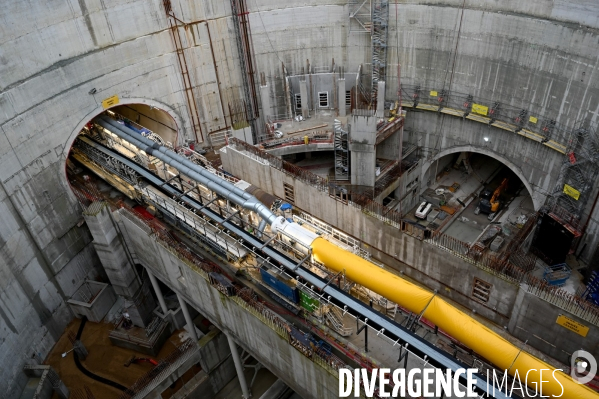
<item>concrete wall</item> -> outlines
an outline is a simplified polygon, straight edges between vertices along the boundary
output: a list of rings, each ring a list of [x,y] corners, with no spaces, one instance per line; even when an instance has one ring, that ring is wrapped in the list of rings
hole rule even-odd
[[[73,313],[78,317],[86,316],[89,321],[98,323],[102,321],[117,299],[112,287],[107,284],[93,281],[86,281],[75,293],[72,298],[67,301]],[[91,303],[85,300],[90,298],[90,292],[93,299]]]
[[[178,139],[193,138],[180,72],[161,0],[33,2],[8,0],[0,11],[0,164],[0,267],[1,281],[0,326],[2,341],[0,391],[12,397],[24,382],[18,371],[34,351],[42,359],[72,316],[64,302],[85,275],[100,273],[85,227],[77,227],[79,212],[64,176],[64,161],[75,135],[88,120],[102,111],[101,100],[117,94],[123,103],[144,103],[168,111],[180,129]],[[483,0],[465,10],[451,89],[519,107],[530,107],[535,114],[554,115],[559,122],[571,124],[582,119],[597,120],[599,103],[597,69],[599,5],[588,0],[558,1],[533,0],[528,2]],[[248,3],[257,70],[265,73],[273,92],[273,110],[285,109],[281,91],[282,61],[290,73],[298,73],[308,58],[314,67],[331,65],[332,58],[347,71],[355,71],[361,63],[367,71],[370,60],[370,40],[367,34],[349,34],[349,9],[345,0],[313,0],[289,1],[261,0]],[[241,98],[239,63],[229,2],[177,0],[172,2],[175,14],[188,24],[181,31],[204,134],[226,127],[227,102]],[[447,62],[455,45],[454,27],[462,0],[431,0],[390,4],[387,98],[396,94],[395,63],[402,64],[402,83],[441,87],[447,82]],[[548,190],[557,168],[539,151],[526,153],[531,183]],[[589,227],[589,248],[596,246],[598,225],[595,217]],[[549,166],[546,178],[538,171]]]
[[[115,107],[114,111],[119,114],[124,116],[129,119],[148,129],[162,137],[166,141],[172,143],[177,143],[177,137],[178,129],[175,120],[166,112],[148,105],[142,104],[131,104],[118,107]]]
[[[305,76],[307,84],[309,96],[309,107],[310,111],[334,110],[339,108],[339,100],[338,83],[339,73],[317,73]],[[299,114],[299,110],[295,107],[294,94],[300,95],[300,79],[304,79],[304,75],[295,75],[288,78],[290,89],[290,93],[292,97],[292,111]],[[357,74],[353,72],[351,73],[344,73],[347,82],[345,88],[346,91],[350,91],[354,84]],[[329,107],[320,107],[318,92],[328,92]],[[343,107],[346,108],[345,99],[345,90],[344,95],[340,100]],[[273,113],[266,111],[268,116]],[[330,70],[330,61],[329,68]]]
[[[452,90],[519,107],[531,108],[532,113],[552,115],[561,123],[571,123],[584,118],[597,119],[599,83],[593,77],[596,72],[597,37],[599,5],[587,0],[549,2],[538,0],[523,3],[513,0],[501,2],[486,0],[466,7],[463,19],[452,81]],[[345,1],[335,0],[322,1],[280,2],[266,0],[249,4],[253,39],[258,69],[274,80],[280,73],[281,60],[292,73],[299,73],[308,58],[313,66],[330,66],[332,58],[347,71],[355,71],[361,63],[368,69],[371,55],[369,35],[349,32],[350,21],[347,17],[350,11]],[[462,2],[458,0],[436,0],[393,3],[389,5],[388,67],[386,85],[387,99],[397,94],[397,62],[401,63],[402,85],[420,85],[440,89],[449,84],[448,61],[453,59],[456,20],[459,20]]]
[[[424,148],[429,155],[435,154],[428,162],[423,163],[422,169],[421,188],[425,190],[427,181],[435,182],[434,167],[429,170],[436,160],[448,154],[465,151],[481,153],[497,159],[509,167],[516,174],[520,177],[533,199],[535,209],[539,209],[548,195],[554,192],[561,166],[564,161],[564,155],[534,141],[504,130],[487,126],[481,123],[448,115],[444,115],[426,111],[408,111],[405,126],[405,139],[410,143]],[[484,137],[490,138],[488,142],[484,141]]]
[[[477,268],[471,264],[441,249],[401,232],[397,228],[330,197],[327,192],[321,192],[299,180],[295,180],[284,173],[268,166],[258,166],[256,161],[230,148],[226,148],[226,152],[221,155],[224,169],[272,194],[284,199],[284,182],[293,185],[295,189],[295,206],[308,212],[317,218],[361,240],[368,251],[391,267],[433,289],[463,305],[468,309],[474,309],[479,313],[501,325],[506,325],[516,297],[518,287],[496,276]],[[489,302],[484,304],[472,299],[471,294],[474,276],[493,285]]]
[[[594,354],[599,353],[599,328],[582,319],[572,315],[521,289],[518,293],[515,304],[512,318],[509,323],[508,328],[511,333],[523,341],[527,341],[529,345],[544,352],[566,364],[570,364],[570,356],[575,350],[583,349]],[[564,315],[589,328],[588,334],[584,337],[556,323],[559,315]]]
[[[375,173],[376,169],[376,146],[375,148],[377,118],[373,116],[359,116],[353,115],[350,120],[350,128],[348,148],[350,151],[350,161],[351,185],[362,185],[372,187],[374,186],[376,177]]]
[[[529,339],[529,345],[563,362],[568,362],[568,353],[581,348],[593,353],[597,351],[599,340],[599,327],[580,319],[550,303],[526,292],[526,287],[522,287],[481,269],[434,245],[403,233],[399,229],[368,214],[355,207],[344,204],[330,197],[327,192],[320,191],[302,181],[296,180],[273,168],[254,168],[250,166],[257,161],[228,147],[221,156],[225,169],[254,185],[265,180],[271,182],[272,193],[283,198],[283,181],[295,187],[295,205],[323,221],[361,240],[365,249],[388,266],[465,307],[472,310],[500,326],[506,326],[513,335],[525,341]],[[554,323],[559,314],[563,314],[589,327],[591,331],[585,339]],[[492,285],[488,302],[483,303],[471,297],[474,278],[478,278]]]
[[[101,100],[117,94],[122,103],[141,103],[155,106],[168,112],[181,130],[178,138],[190,137],[190,123],[177,60],[161,0],[135,0],[124,2],[109,2],[92,0],[26,3],[11,0],[4,3],[0,13],[0,115],[0,273],[0,347],[0,391],[16,398],[26,380],[20,371],[24,363],[42,361],[73,316],[65,302],[84,277],[95,278],[103,274],[93,249],[89,249],[90,236],[85,226],[77,227],[81,213],[65,179],[65,159],[75,135],[88,120],[102,111]],[[224,99],[240,97],[236,49],[229,36],[232,31],[228,2],[214,1],[173,1],[176,14],[187,22],[201,21],[181,30],[184,42],[190,46],[186,53],[204,132],[221,129],[225,124],[215,72],[217,68],[223,83],[222,92]],[[216,60],[212,59],[208,33],[209,25]]]
[[[200,275],[191,269],[154,240],[149,231],[123,217],[123,225],[131,239],[130,244],[139,255],[141,263],[150,270],[164,283],[184,296],[189,305],[196,309],[222,331],[233,336],[237,342],[256,359],[304,398],[338,398],[338,379],[314,363],[281,338],[277,333],[239,305],[221,294],[215,289]],[[176,273],[172,270],[180,270],[182,274]]]

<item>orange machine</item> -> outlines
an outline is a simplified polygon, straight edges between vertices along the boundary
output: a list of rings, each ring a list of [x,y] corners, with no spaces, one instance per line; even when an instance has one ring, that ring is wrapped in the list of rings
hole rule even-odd
[[[489,214],[489,219],[493,219],[496,213],[500,210],[501,206],[500,196],[507,187],[508,183],[508,178],[504,178],[501,184],[497,187],[492,194],[490,190],[486,189],[481,193],[481,198],[478,206],[473,213],[478,214],[481,212],[485,214]]]

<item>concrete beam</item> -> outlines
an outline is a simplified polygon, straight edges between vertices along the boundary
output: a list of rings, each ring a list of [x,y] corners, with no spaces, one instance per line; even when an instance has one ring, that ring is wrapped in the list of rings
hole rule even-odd
[[[384,113],[385,91],[385,83],[384,81],[380,81],[378,82],[377,83],[378,87],[377,96],[377,104],[376,115],[379,119],[384,117]]]

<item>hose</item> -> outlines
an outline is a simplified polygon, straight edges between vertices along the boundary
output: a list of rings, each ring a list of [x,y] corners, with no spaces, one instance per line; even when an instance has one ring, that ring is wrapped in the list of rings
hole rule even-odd
[[[81,363],[78,354],[75,350],[74,354],[74,358],[76,366],[81,372],[90,378],[101,383],[111,386],[119,390],[123,391],[127,391],[129,389],[118,383],[97,375],[86,369]],[[83,316],[76,336],[76,340],[80,340],[84,328],[87,321],[87,317]]]

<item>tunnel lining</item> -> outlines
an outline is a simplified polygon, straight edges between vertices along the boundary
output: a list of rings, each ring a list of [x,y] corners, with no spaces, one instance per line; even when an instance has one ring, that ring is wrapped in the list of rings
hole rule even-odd
[[[464,146],[452,147],[440,152],[429,161],[423,165],[421,175],[421,181],[426,181],[425,178],[429,172],[434,163],[446,156],[462,152],[468,152],[488,156],[500,162],[511,170],[520,180],[527,190],[531,197],[535,211],[538,211],[544,202],[544,198],[537,198],[539,197],[526,178],[520,169],[506,158],[493,151],[486,149],[470,145]]]

